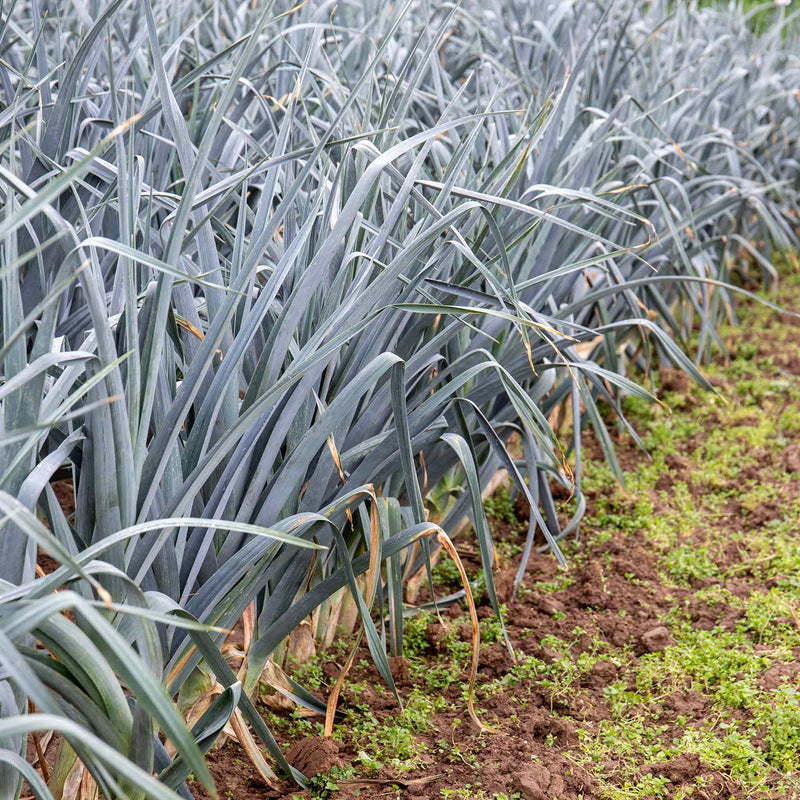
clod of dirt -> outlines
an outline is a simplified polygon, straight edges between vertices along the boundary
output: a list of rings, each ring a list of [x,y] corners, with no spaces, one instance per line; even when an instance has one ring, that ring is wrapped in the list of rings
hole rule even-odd
[[[319,773],[328,773],[332,768],[344,766],[339,756],[339,744],[334,741],[320,737],[311,737],[295,742],[286,753],[287,761],[307,777],[312,777]]]
[[[684,692],[676,692],[668,696],[664,701],[664,706],[669,709],[680,715],[687,715],[696,713],[700,711],[704,708],[706,701],[702,694],[695,690],[688,690]]]
[[[656,491],[670,491],[678,480],[683,481],[691,486],[692,463],[688,457],[675,453],[669,453],[664,458],[665,464],[668,469],[659,477],[654,487]]]
[[[531,602],[534,607],[540,611],[551,616],[564,610],[564,604],[561,602],[545,594],[541,594],[531,598]]]
[[[368,685],[364,689],[360,694],[360,701],[368,706],[372,709],[387,709],[397,706],[397,701],[393,695],[389,693],[379,693],[372,687]]]
[[[541,764],[532,764],[521,771],[513,774],[512,779],[512,789],[520,794],[524,800],[548,800],[548,791],[551,781],[551,772]]]
[[[551,776],[551,780],[547,792],[547,798],[561,798],[565,797],[566,785],[563,778],[559,775],[556,774]]]
[[[670,469],[680,473],[685,473],[691,471],[691,462],[689,458],[677,453],[668,453],[664,458],[666,466]]]
[[[690,618],[693,622],[695,627],[700,630],[711,630],[719,624],[719,609],[715,607],[707,607],[697,607],[690,612]]]
[[[610,597],[603,589],[603,578],[602,571],[599,565],[595,563],[576,572],[576,584],[580,589],[579,603],[581,607],[588,608],[603,609],[608,607]]]
[[[670,491],[675,483],[670,473],[666,472],[660,475],[654,486],[655,491]]]
[[[569,720],[552,716],[546,713],[542,716],[535,717],[532,722],[531,728],[531,732],[534,737],[541,739],[545,739],[552,736],[559,745],[563,746],[577,742],[577,737],[576,728]]]
[[[785,450],[783,456],[783,460],[785,471],[788,473],[800,473],[800,446],[796,445],[792,445]]]
[[[659,376],[662,387],[666,391],[680,393],[685,393],[689,391],[691,383],[689,376],[684,372],[680,370],[662,368],[659,372]]]
[[[779,688],[784,681],[790,681],[795,679],[800,671],[800,666],[793,664],[780,663],[771,667],[764,672],[759,682],[764,689],[771,691]]]
[[[505,674],[512,667],[513,663],[505,645],[501,643],[496,643],[485,648],[481,656],[481,673],[488,678],[494,676],[499,677]]]
[[[656,776],[667,778],[670,782],[678,784],[689,782],[699,775],[704,771],[704,766],[697,753],[685,753],[669,761],[656,763],[649,767],[649,772]]]
[[[584,684],[590,688],[602,688],[611,684],[617,679],[618,673],[618,669],[615,664],[608,660],[600,660],[594,664],[584,679]]]
[[[530,518],[530,506],[526,499],[522,494],[518,494],[515,500],[514,509],[517,519],[522,522],[528,522]]]
[[[438,653],[443,651],[444,647],[444,640],[448,632],[447,629],[437,622],[429,624],[426,630],[426,637],[432,649]]]
[[[785,513],[785,508],[783,503],[775,501],[765,501],[756,508],[747,514],[745,520],[748,527],[752,529],[756,529],[761,527],[767,523],[779,518]]]
[[[322,669],[325,677],[329,680],[333,679],[334,680],[338,677],[341,672],[341,666],[335,663],[327,661],[323,665]]]
[[[641,635],[640,640],[642,645],[647,652],[652,653],[661,652],[674,643],[671,635],[668,629],[663,626],[658,626]]]
[[[513,592],[516,570],[510,566],[496,571],[495,579],[495,588],[498,598],[502,604],[510,600]]]
[[[404,656],[393,656],[388,658],[388,663],[393,677],[397,680],[407,680],[409,676],[409,662]]]
[[[596,621],[597,626],[616,647],[622,647],[627,644],[629,639],[635,632],[632,621],[625,617],[609,616],[599,616]]]

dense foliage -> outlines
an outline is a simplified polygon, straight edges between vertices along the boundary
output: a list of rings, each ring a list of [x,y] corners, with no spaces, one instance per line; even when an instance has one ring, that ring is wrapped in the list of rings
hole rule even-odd
[[[534,508],[522,568],[539,536],[557,551],[557,539],[577,530],[581,514],[581,429],[591,423],[618,472],[606,421],[626,393],[647,398],[654,365],[675,364],[703,382],[696,364],[718,343],[714,326],[732,312],[731,266],[749,260],[770,280],[772,251],[792,246],[797,218],[800,67],[796,15],[770,5],[750,12],[675,3],[467,0],[460,4],[357,2],[162,2],[158,0],[65,3],[31,0],[2,8],[0,143],[2,339],[0,343],[0,579],[1,795],[15,797],[22,774],[41,797],[52,796],[21,758],[29,731],[62,732],[106,797],[175,797],[189,772],[209,783],[202,755],[230,719],[245,739],[249,725],[282,770],[290,769],[250,699],[272,654],[311,612],[318,639],[331,640],[350,588],[374,659],[391,688],[386,652],[402,652],[403,586],[466,514],[472,519],[492,601],[492,545],[480,493],[501,467]],[[172,701],[208,672],[220,682],[190,733]],[[227,633],[245,615],[247,648],[237,675],[218,651]],[[570,524],[560,526],[551,487],[559,482],[574,495]],[[558,441],[549,422],[559,409],[579,420],[570,441]],[[49,574],[37,570],[37,548],[63,565]],[[685,336],[699,325],[700,351],[685,356]],[[253,743],[251,750],[263,775],[273,774]],[[297,700],[312,705],[315,699],[295,685]]]

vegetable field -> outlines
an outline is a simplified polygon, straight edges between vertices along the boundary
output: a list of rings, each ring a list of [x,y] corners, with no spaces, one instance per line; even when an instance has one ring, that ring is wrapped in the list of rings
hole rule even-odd
[[[787,4],[541,0],[432,2],[233,0],[10,0],[0,9],[0,798],[54,799],[377,796],[506,798],[789,797],[796,789],[798,729],[797,482],[797,241],[800,188],[800,14]]]

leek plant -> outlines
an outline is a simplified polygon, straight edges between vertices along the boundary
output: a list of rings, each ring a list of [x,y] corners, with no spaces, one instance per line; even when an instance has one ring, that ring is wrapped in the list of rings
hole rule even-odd
[[[406,583],[429,572],[431,555],[467,517],[480,550],[490,603],[499,608],[492,578],[492,541],[480,494],[502,468],[533,512],[517,583],[540,537],[559,559],[558,539],[577,532],[585,504],[581,490],[581,434],[591,424],[621,481],[604,407],[635,437],[621,410],[625,395],[652,400],[652,368],[667,363],[706,383],[698,364],[720,343],[714,329],[734,312],[730,271],[744,257],[773,279],[772,253],[796,244],[800,70],[796,14],[776,10],[774,23],[758,35],[741,6],[524,0],[353,2],[90,0],[82,2],[11,1],[0,11],[0,231],[2,318],[0,349],[0,663],[0,795],[17,797],[23,777],[40,797],[61,796],[64,771],[78,764],[106,797],[189,797],[183,782],[189,773],[211,786],[201,755],[230,724],[267,782],[292,771],[251,700],[265,675],[292,699],[332,718],[333,710],[278,672],[277,656],[289,634],[310,616],[317,641],[330,643],[351,602],[379,673],[394,688],[386,653],[402,654]],[[47,786],[23,759],[26,736],[41,729],[61,732],[60,769]],[[228,633],[243,618],[245,629],[236,664],[220,653]],[[571,519],[560,520],[552,489],[557,482],[572,492]],[[563,442],[548,422],[559,408],[572,416],[572,434]],[[431,517],[426,498],[446,485],[446,499]],[[42,552],[62,565],[48,574],[36,564]],[[54,494],[55,479],[71,489],[71,504]],[[689,354],[686,336],[698,328],[699,348]]]

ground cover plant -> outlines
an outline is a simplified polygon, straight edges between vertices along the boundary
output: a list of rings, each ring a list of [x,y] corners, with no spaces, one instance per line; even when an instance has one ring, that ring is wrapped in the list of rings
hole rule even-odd
[[[212,786],[202,755],[225,730],[240,741],[266,785],[279,785],[277,772],[303,785],[255,704],[264,684],[335,727],[338,681],[325,703],[282,673],[304,649],[332,644],[341,630],[359,630],[390,697],[398,693],[390,659],[404,656],[406,609],[444,572],[455,600],[485,593],[496,620],[481,631],[510,652],[495,576],[495,547],[481,498],[502,467],[529,511],[513,586],[520,587],[533,551],[577,533],[585,508],[582,430],[590,425],[611,473],[623,480],[610,431],[619,423],[637,440],[624,412],[632,397],[650,403],[659,364],[713,389],[694,364],[722,347],[716,328],[734,315],[731,270],[745,267],[769,284],[773,253],[794,247],[798,182],[797,20],[785,9],[725,9],[656,3],[473,3],[433,8],[427,2],[287,3],[34,2],[11,2],[0,10],[0,188],[2,192],[0,510],[1,794],[60,796],[70,780],[107,797],[188,797],[190,785]],[[57,770],[40,777],[25,763],[25,742],[41,747],[38,731],[59,733]],[[469,516],[481,574],[464,575],[449,537]],[[482,726],[468,690],[463,724]],[[359,637],[341,663],[341,676],[353,665]],[[571,496],[569,518],[559,517],[557,499]],[[564,438],[554,430],[567,418],[579,421]]]

